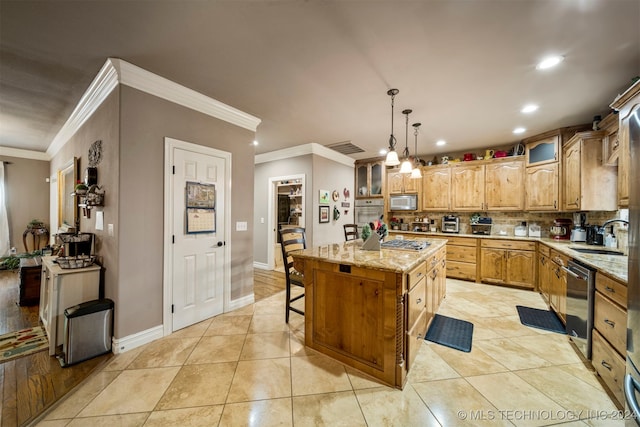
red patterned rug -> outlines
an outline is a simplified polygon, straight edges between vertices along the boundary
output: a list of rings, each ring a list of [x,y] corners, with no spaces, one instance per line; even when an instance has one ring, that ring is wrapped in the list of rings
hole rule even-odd
[[[39,326],[25,329],[18,331],[0,335],[0,364],[18,357],[23,356],[47,349],[48,347],[48,340],[44,329]]]

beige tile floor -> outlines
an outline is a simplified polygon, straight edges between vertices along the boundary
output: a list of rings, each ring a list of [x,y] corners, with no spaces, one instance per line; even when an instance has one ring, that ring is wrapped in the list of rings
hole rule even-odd
[[[391,389],[323,355],[304,347],[304,318],[292,312],[289,326],[284,323],[284,294],[280,293],[248,307],[210,319],[142,347],[120,355],[42,417],[39,426],[293,426],[437,426],[480,425],[533,426],[561,424],[567,426],[616,426],[625,422],[606,418],[618,415],[616,408],[592,372],[588,370],[564,336],[520,325],[515,305],[545,308],[542,298],[536,293],[448,279],[446,299],[438,313],[474,322],[473,348],[469,354],[424,341],[403,391]]]

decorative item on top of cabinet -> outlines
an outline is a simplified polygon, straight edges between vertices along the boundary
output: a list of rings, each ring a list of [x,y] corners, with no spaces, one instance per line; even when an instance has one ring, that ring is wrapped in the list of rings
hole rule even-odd
[[[359,160],[355,162],[355,198],[375,198],[384,196],[384,191],[385,167],[383,159],[370,159],[368,160]]]
[[[587,210],[610,211],[616,210],[617,171],[614,167],[603,165],[602,158],[602,139],[606,133],[602,131],[577,132],[563,147],[563,170],[562,175],[563,201],[562,205],[563,211]]]
[[[627,313],[627,285],[598,271],[596,275],[596,287],[594,307],[594,324],[592,358],[592,364],[598,374],[616,398],[620,407],[624,404],[623,379],[625,372]]]
[[[618,194],[618,207],[623,208],[629,206],[629,170],[630,166],[629,123],[629,119],[633,116],[633,112],[640,109],[640,80],[638,80],[628,89],[624,93],[614,100],[610,106],[614,109],[619,112],[619,130],[618,135],[619,143],[617,192]]]

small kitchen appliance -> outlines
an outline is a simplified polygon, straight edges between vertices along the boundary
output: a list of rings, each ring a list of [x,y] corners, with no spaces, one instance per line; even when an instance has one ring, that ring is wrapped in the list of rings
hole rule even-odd
[[[477,219],[473,219],[471,224],[472,234],[489,235],[491,234],[492,224],[492,218],[488,217],[478,217]]]
[[[585,227],[586,215],[583,213],[573,213],[573,226],[571,230],[570,241],[573,242],[586,242],[587,238],[587,232]]]
[[[459,217],[452,215],[444,215],[442,221],[442,232],[447,233],[459,233]]]
[[[417,202],[418,202],[416,194],[411,194],[409,195],[394,195],[390,196],[389,201],[390,211],[413,211],[417,210]]]
[[[550,228],[550,235],[553,239],[558,240],[569,240],[570,238],[572,220],[563,218],[556,218],[553,223],[553,224]]]
[[[597,225],[586,225],[586,243],[589,245],[593,245],[604,246],[604,233],[601,226]]]

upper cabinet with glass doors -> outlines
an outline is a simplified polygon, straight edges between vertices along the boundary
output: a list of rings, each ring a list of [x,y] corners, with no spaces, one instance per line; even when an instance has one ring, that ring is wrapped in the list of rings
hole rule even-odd
[[[361,160],[355,162],[355,184],[356,198],[374,198],[378,197],[382,198],[384,194],[384,188],[385,166],[383,160]]]

